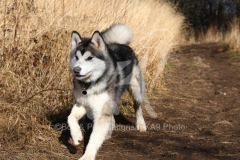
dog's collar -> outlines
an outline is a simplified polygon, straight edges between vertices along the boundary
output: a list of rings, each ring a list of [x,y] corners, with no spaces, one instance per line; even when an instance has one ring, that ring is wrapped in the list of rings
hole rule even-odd
[[[91,85],[91,83],[79,81],[78,79],[78,83],[81,85],[82,89],[82,93],[83,95],[87,95],[87,91],[88,89]]]

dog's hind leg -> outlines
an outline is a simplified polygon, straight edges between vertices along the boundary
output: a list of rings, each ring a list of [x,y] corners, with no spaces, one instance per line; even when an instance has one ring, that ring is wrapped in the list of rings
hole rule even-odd
[[[78,122],[86,113],[86,109],[82,106],[77,106],[77,104],[75,104],[72,109],[70,115],[68,117],[68,124],[70,128],[70,132],[74,143],[76,145],[78,145],[83,138],[80,126],[79,126]]]
[[[145,121],[142,114],[142,110],[141,106],[144,100],[145,84],[141,74],[140,69],[138,66],[134,66],[132,78],[130,82],[129,90],[131,95],[132,95],[134,103],[134,108],[136,115],[136,128],[141,132],[145,132],[146,130],[146,126]]]

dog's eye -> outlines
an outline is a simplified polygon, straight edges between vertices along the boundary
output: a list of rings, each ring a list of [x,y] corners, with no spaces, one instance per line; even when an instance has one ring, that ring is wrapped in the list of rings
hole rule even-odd
[[[76,56],[75,55],[76,60],[78,60],[80,59]]]
[[[86,59],[87,61],[93,59],[93,57],[89,56],[91,57],[89,57]]]

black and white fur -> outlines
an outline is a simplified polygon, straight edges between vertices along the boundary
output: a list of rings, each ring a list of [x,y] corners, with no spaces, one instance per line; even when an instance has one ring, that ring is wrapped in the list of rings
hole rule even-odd
[[[97,31],[94,32],[91,38],[83,38],[75,31],[72,32],[71,41],[70,64],[71,71],[73,72],[74,78],[74,96],[76,102],[68,118],[68,122],[72,138],[75,145],[78,145],[83,138],[80,126],[79,126],[78,121],[86,114],[93,119],[93,130],[91,134],[90,139],[84,154],[79,160],[94,160],[98,151],[105,139],[110,137],[114,128],[115,123],[113,115],[117,113],[118,109],[117,108],[121,97],[125,90],[129,90],[134,100],[134,107],[136,114],[136,128],[141,131],[146,131],[146,125],[142,113],[141,105],[144,101],[145,85],[140,69],[138,65],[138,61],[132,49],[126,45],[130,43],[132,36],[130,29],[127,26],[120,24],[111,27],[101,33]]]

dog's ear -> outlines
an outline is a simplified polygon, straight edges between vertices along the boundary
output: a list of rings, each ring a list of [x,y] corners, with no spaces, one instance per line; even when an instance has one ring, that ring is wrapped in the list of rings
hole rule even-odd
[[[99,31],[95,31],[92,36],[91,41],[96,47],[103,51],[105,50],[105,43]]]
[[[80,35],[77,31],[73,31],[71,37],[71,47],[72,49],[77,47],[78,43],[79,43],[83,40],[82,39]]]

